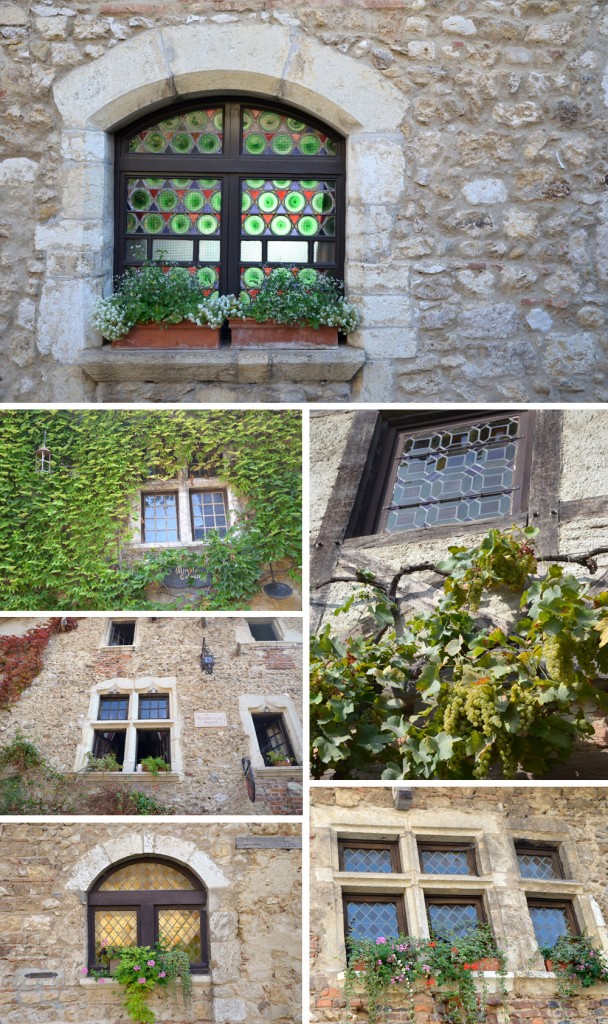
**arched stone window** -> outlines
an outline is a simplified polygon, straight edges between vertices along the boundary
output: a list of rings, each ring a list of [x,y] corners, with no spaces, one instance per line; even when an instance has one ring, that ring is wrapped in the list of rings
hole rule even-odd
[[[320,122],[294,109],[268,105],[259,99],[206,98],[173,106],[132,124],[118,134],[116,154],[116,218],[115,273],[148,260],[165,260],[187,267],[197,273],[206,293],[256,293],[269,270],[281,264],[297,269],[304,279],[320,271],[344,277],[344,141]]]
[[[151,945],[160,940],[169,948],[178,948],[189,953],[192,973],[206,973],[209,968],[207,913],[207,892],[202,883],[185,867],[165,859],[136,858],[108,868],[96,880],[88,893],[89,933],[88,959],[91,967],[99,966],[99,950],[105,945]]]

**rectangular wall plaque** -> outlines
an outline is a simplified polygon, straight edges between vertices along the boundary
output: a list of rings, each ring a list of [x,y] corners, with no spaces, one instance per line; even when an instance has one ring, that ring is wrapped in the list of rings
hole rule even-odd
[[[227,718],[225,713],[221,712],[211,713],[195,712],[194,717],[194,721],[195,727],[227,727]]]

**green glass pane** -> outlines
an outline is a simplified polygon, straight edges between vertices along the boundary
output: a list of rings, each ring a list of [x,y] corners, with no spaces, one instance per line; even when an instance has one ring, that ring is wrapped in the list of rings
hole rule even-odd
[[[188,233],[191,227],[191,222],[189,217],[184,214],[176,214],[169,220],[170,227],[173,232],[177,234],[184,234]]]
[[[178,153],[189,153],[193,146],[193,140],[191,136],[185,133],[178,133],[173,136],[171,143],[171,148]]]
[[[300,180],[301,187],[307,190],[313,190],[317,188],[319,184],[319,180]]]
[[[131,194],[129,199],[130,205],[134,210],[143,211],[150,207],[152,200],[151,194],[147,190],[141,189],[135,189]]]
[[[187,210],[192,213],[198,213],[203,207],[205,203],[205,197],[199,192],[192,191],[187,193],[184,199],[184,204]]]
[[[271,143],[272,149],[277,155],[284,155],[289,154],[293,150],[294,144],[292,139],[289,135],[279,134],[274,136]]]
[[[306,203],[304,195],[300,192],[290,192],[285,196],[284,204],[290,213],[300,213],[303,209]]]
[[[250,267],[245,270],[243,276],[243,280],[246,286],[250,288],[259,288],[263,284],[265,276],[262,269],[255,267]]]
[[[205,289],[209,289],[214,287],[217,282],[218,275],[215,269],[211,267],[203,267],[198,270],[196,276],[201,285]]]
[[[178,202],[178,197],[176,193],[172,191],[163,191],[158,195],[157,200],[158,205],[162,211],[167,212],[174,210]]]
[[[192,131],[198,131],[205,127],[208,121],[207,115],[202,111],[193,111],[187,114],[186,113],[184,120],[187,127]]]
[[[211,214],[204,214],[197,220],[197,227],[200,233],[204,235],[212,235],[218,230],[219,224],[217,217]]]
[[[275,179],[271,182],[275,188],[283,189],[288,188],[291,184],[291,179],[281,179],[279,180]]]
[[[253,189],[257,189],[261,188],[264,184],[264,179],[246,179],[245,183],[249,188]]]
[[[306,216],[301,217],[297,224],[297,229],[299,233],[307,237],[315,235],[319,228],[318,222],[314,217],[306,215]]]
[[[241,291],[239,295],[240,300],[245,307],[251,304],[251,298],[249,294],[245,291]]]
[[[250,207],[252,203],[252,198],[249,192],[243,192],[241,200],[241,208],[242,212],[246,212]]]
[[[266,213],[271,213],[278,207],[278,198],[274,192],[265,192],[259,197],[258,204],[261,210]]]
[[[311,203],[313,209],[316,213],[325,214],[330,213],[334,206],[334,201],[332,195],[327,192],[319,192],[313,196]]]
[[[309,134],[311,135],[304,135],[301,139],[299,145],[300,150],[304,155],[311,156],[317,155],[321,147],[321,142],[317,135]]]
[[[180,188],[185,188],[191,185],[191,178],[175,178],[171,179],[174,186]],[[162,184],[162,179],[158,182]]]
[[[270,225],[272,233],[279,236],[284,236],[290,234],[292,227],[291,221],[285,215],[279,215],[274,217]]]
[[[145,148],[150,152],[155,153],[159,153],[164,151],[167,145],[167,140],[163,135],[157,132],[148,132],[145,138]]]
[[[333,156],[337,155],[338,148],[336,143],[333,139],[328,138],[326,142],[326,148],[328,155]]]
[[[306,127],[305,123],[299,120],[292,118],[287,118],[287,125],[290,131],[299,133],[303,131]]]
[[[253,134],[246,137],[245,142],[245,148],[247,152],[253,155],[258,155],[264,152],[266,145],[266,141],[263,135],[257,134]]]
[[[162,187],[164,183],[165,179],[163,178],[148,178],[148,176],[145,180],[146,185],[150,188],[155,188]],[[179,179],[174,179],[174,184],[178,185]]]
[[[212,207],[216,212],[220,212],[222,203],[222,197],[221,192],[218,191],[213,194],[210,201]]]
[[[259,119],[260,126],[267,132],[274,132],[281,125],[281,117],[278,113],[268,111],[260,114]]]
[[[199,179],[198,183],[202,189],[213,189],[219,186],[220,182],[218,179]]]
[[[164,224],[164,219],[160,214],[152,213],[145,216],[143,220],[143,226],[145,231],[150,234],[158,234],[163,230]]]
[[[250,128],[253,122],[253,116],[250,110],[245,109],[242,113],[242,127],[244,131]]]
[[[265,225],[263,219],[255,214],[246,218],[244,224],[245,232],[250,235],[258,235],[263,234]]]
[[[322,227],[322,233],[327,236],[334,237],[335,235],[335,217],[329,217],[324,220]]]
[[[134,214],[128,212],[127,217],[127,225],[126,227],[127,233],[132,233],[136,231],[137,225],[137,219]]]
[[[221,140],[215,135],[207,133],[199,137],[198,146],[199,150],[203,153],[217,153],[221,147]]]
[[[159,123],[159,127],[164,131],[170,131],[175,130],[179,126],[180,120],[178,116],[176,116],[164,120]]]
[[[218,111],[213,118],[213,122],[214,126],[217,130],[221,132],[223,128],[223,111]]]

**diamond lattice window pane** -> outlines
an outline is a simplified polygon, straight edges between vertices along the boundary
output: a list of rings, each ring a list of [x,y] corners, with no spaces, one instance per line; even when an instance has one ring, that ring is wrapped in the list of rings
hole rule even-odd
[[[100,885],[100,891],[191,890],[195,887],[188,878],[170,865],[163,862],[151,861],[143,861],[125,865],[118,869]]]
[[[560,877],[556,874],[553,856],[549,855],[518,853],[518,860],[520,871],[522,877],[545,880]]]
[[[98,952],[101,946],[133,946],[137,944],[137,911],[133,909],[110,910],[100,909],[95,911],[94,925],[95,929],[95,948]]]
[[[187,953],[191,963],[200,963],[202,958],[200,928],[200,911],[178,908],[164,908],[158,910],[158,918],[159,938],[168,948],[181,950]]]
[[[557,908],[530,906],[529,910],[537,941],[539,946],[553,946],[559,938],[569,933],[568,923],[565,909]]]
[[[430,431],[405,438],[389,504],[386,527],[388,532],[445,524],[458,524],[499,515],[507,515],[511,511],[517,449],[518,420],[514,416],[463,427]]]
[[[347,902],[347,909],[349,929],[351,937],[355,939],[369,938],[373,939],[383,935],[387,937],[396,937],[399,932],[396,903],[372,902]]]
[[[343,855],[344,870],[348,871],[377,872],[388,873],[392,872],[392,863],[390,850],[386,849],[374,849],[344,848]]]
[[[421,850],[420,855],[422,869],[425,873],[436,874],[471,874],[466,851],[433,851]]]
[[[479,925],[476,904],[444,904],[436,903],[428,905],[428,916],[432,933],[436,936],[463,936]]]

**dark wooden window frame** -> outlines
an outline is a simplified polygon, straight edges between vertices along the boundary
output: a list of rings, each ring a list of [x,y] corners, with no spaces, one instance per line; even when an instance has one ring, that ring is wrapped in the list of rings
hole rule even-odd
[[[535,415],[533,410],[506,409],[472,411],[467,409],[427,413],[384,412],[374,451],[356,503],[347,536],[369,536],[375,533],[385,536],[416,538],[432,535],[451,535],[455,529],[517,521],[527,507],[530,488],[530,473],[534,437]],[[430,527],[385,533],[386,505],[390,500],[400,451],[406,437],[435,428],[460,427],[507,416],[518,416],[521,426],[516,461],[512,512],[508,515],[482,518],[465,523],[438,524]]]
[[[572,935],[580,935],[581,933],[574,909],[573,901],[568,898],[527,896],[527,902],[528,908],[534,907],[563,910],[565,916]]]
[[[180,531],[180,519],[179,490],[155,491],[148,491],[142,490],[141,495],[141,542],[150,544],[177,543],[181,542]],[[176,517],[177,541],[147,541],[145,534],[145,510],[144,501],[147,496],[170,496],[174,494],[176,501]]]
[[[479,875],[476,852],[476,844],[471,841],[453,841],[455,842],[418,839],[417,846],[419,857],[420,870],[424,874],[433,874],[437,877],[436,873],[426,872],[424,866],[423,861],[420,855],[423,852],[465,852],[469,869],[469,875],[475,876]],[[460,877],[466,877],[461,874]]]
[[[173,753],[172,747],[173,745],[172,741],[173,739],[171,727],[159,728],[157,726],[141,725],[139,719],[135,728],[136,737],[135,735],[136,755],[135,753],[136,765],[140,762],[142,755],[140,748],[140,735],[143,733],[161,733],[166,734],[165,743],[166,749],[168,756],[160,754],[154,756],[163,756],[166,762],[171,766]],[[155,720],[140,720],[146,722]]]
[[[363,873],[378,875],[384,875],[392,873],[401,873],[401,867],[398,840],[365,840],[342,838],[338,838],[339,865],[339,871],[353,870],[344,867],[344,853],[345,849],[364,850],[376,849],[377,850],[389,850],[391,861],[391,872],[357,872],[358,874]]]
[[[129,722],[130,700],[130,694],[101,694],[99,697],[98,716],[96,721],[101,722]],[[108,703],[114,701],[126,702],[126,714],[124,718],[102,718],[101,715],[102,707],[104,703]]]
[[[102,753],[98,751],[98,743],[102,733],[121,733],[124,737],[123,751],[122,754],[123,759],[122,764],[124,769],[124,753],[126,746],[128,728],[129,720],[116,720],[122,726],[124,722],[124,728],[103,728],[95,727],[93,730],[93,740],[91,752],[94,757],[106,756]],[[114,720],[109,720],[108,724],[111,726]]]
[[[206,538],[195,538],[195,529],[193,495],[209,493],[222,495],[226,524],[225,529],[228,530],[230,526],[229,517],[229,507],[227,491],[223,488],[207,488],[196,487],[188,489],[190,518],[191,535],[193,543],[205,543]],[[210,527],[211,531],[215,527]]]
[[[558,846],[540,844],[536,842],[524,840],[515,840],[514,843],[516,856],[519,864],[519,854],[547,857],[551,858],[556,880],[562,879],[566,877],[560,855]],[[531,876],[525,876],[520,873],[520,877],[528,881],[551,881],[551,879],[536,879]]]
[[[136,619],[113,619],[110,623],[109,634],[107,644],[108,647],[112,647],[133,646],[135,637],[136,623]],[[120,628],[125,626],[133,626],[133,636],[130,644],[116,643],[111,643],[117,626],[120,633]]]
[[[138,694],[137,705],[137,721],[163,721],[171,719],[171,708],[170,693],[160,693],[154,694],[148,693],[146,694]],[[162,700],[166,701],[167,713],[165,717],[156,719],[150,718],[141,718],[142,702],[147,700]]]
[[[428,911],[429,906],[434,905],[471,905],[475,907],[479,924],[486,924],[488,919],[485,908],[483,896],[477,895],[461,894],[461,895],[429,893],[425,892],[424,897],[429,929],[432,930]]]
[[[407,922],[403,897],[398,894],[379,894],[375,893],[348,892],[342,891],[345,937],[350,936],[350,928],[348,918],[348,903],[390,903],[395,905],[396,910],[399,933],[405,935],[407,934]]]
[[[273,766],[266,763],[266,758],[267,752],[273,748],[262,749],[266,746],[260,740],[260,734],[258,730],[258,724],[262,730],[266,719],[269,725],[271,721],[278,720],[283,738],[282,742],[287,751],[287,755],[294,763],[296,760],[293,747],[286,724],[285,715],[281,712],[252,712],[252,719],[260,753],[265,763],[266,768]]]
[[[244,178],[295,179],[328,179],[336,181],[336,261],[331,264],[314,264],[320,269],[326,268],[340,279],[344,277],[345,223],[345,140],[327,125],[298,108],[275,102],[274,98],[226,93],[219,95],[206,95],[157,110],[123,128],[116,137],[115,176],[116,217],[114,274],[120,274],[125,270],[127,178],[148,176],[217,178],[222,180],[222,217],[225,225],[222,233],[219,265],[223,292],[238,294],[240,290],[241,195],[240,182]],[[253,105],[291,116],[301,117],[310,126],[320,130],[336,142],[338,154],[334,157],[274,156],[255,156],[241,153],[241,109]],[[202,106],[224,108],[223,153],[213,155],[197,155],[128,153],[128,143],[132,136],[166,118],[197,109]],[[265,256],[267,239],[262,243]],[[315,239],[311,238],[309,252]]]
[[[99,892],[100,885],[117,870],[129,864],[149,860],[162,861],[161,857],[148,858],[135,858],[113,865],[101,874],[88,894],[88,959],[90,968],[100,967],[96,959],[94,918],[96,909],[119,910],[135,908],[137,912],[137,945],[154,945],[158,937],[157,909],[167,909],[179,907],[189,907],[200,910],[201,924],[201,963],[191,964],[191,974],[209,973],[209,949],[207,915],[207,891],[199,880],[188,870],[172,861],[166,860],[173,868],[185,876],[195,888],[189,890],[163,890],[107,892]]]

